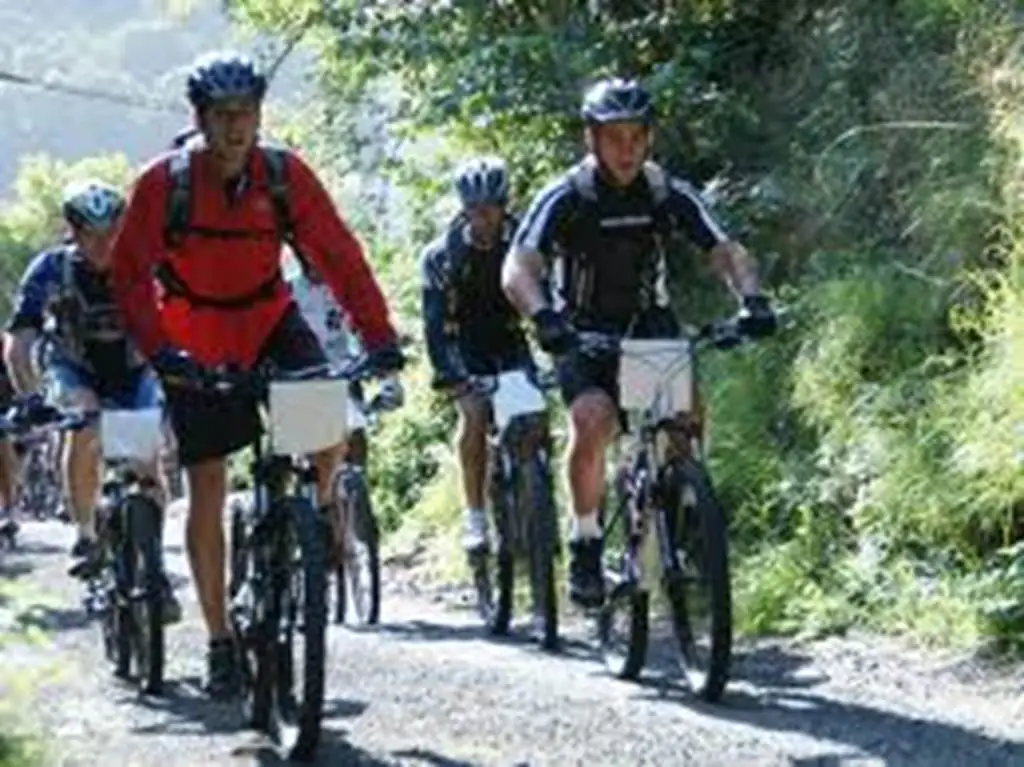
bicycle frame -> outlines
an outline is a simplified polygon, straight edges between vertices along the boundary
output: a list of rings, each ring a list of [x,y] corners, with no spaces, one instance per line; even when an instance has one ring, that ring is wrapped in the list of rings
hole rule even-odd
[[[624,490],[622,502],[609,526],[613,526],[619,514],[629,513],[627,550],[630,561],[628,585],[644,593],[657,588],[665,577],[679,571],[680,566],[668,526],[669,521],[659,489],[659,473],[673,457],[690,455],[697,460],[703,459],[700,420],[695,411],[697,402],[696,385],[698,369],[698,338],[688,336],[680,340],[662,341],[639,341],[623,340],[617,345],[620,355],[620,387],[623,391],[624,408],[639,416],[636,439],[624,452],[626,467],[621,475],[628,483]]]

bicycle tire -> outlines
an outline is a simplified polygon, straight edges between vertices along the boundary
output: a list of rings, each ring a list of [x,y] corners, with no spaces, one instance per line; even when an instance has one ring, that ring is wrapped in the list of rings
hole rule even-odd
[[[238,641],[242,708],[249,727],[262,731],[269,730],[273,700],[273,677],[266,672],[272,665],[271,659],[277,635],[277,627],[272,616],[266,612],[265,579],[254,578],[256,573],[269,571],[271,564],[271,551],[264,541],[258,546],[250,535],[251,524],[249,512],[244,504],[239,502],[231,505],[229,572],[229,614],[233,632]]]
[[[276,574],[271,583],[266,613],[276,631],[270,651],[258,656],[265,664],[257,669],[257,679],[270,684],[273,700],[268,732],[288,754],[289,759],[301,761],[312,759],[321,737],[324,696],[327,613],[327,523],[311,503],[298,497],[280,500],[276,516],[287,525],[286,532],[275,541]],[[301,700],[294,697],[293,638],[297,628],[293,620],[287,631],[281,632],[282,615],[291,584],[294,548],[298,547],[301,578],[301,604],[297,604],[303,638],[302,678],[300,682]]]
[[[641,590],[627,577],[628,555],[624,550],[621,555],[605,562],[603,569],[606,599],[596,616],[597,632],[600,654],[606,669],[616,678],[624,680],[637,680],[645,664],[650,638],[650,594]],[[609,522],[606,531],[606,540],[612,538],[617,524],[623,528],[621,538],[627,547],[630,539],[630,517],[629,500],[625,493],[626,483],[618,483],[618,511]],[[621,612],[628,620],[625,648],[621,651],[614,646],[612,634],[615,619]]]
[[[363,611],[357,606],[354,611],[361,625],[375,625],[379,623],[381,602],[380,541],[379,527],[373,513],[371,499],[362,473],[358,471],[344,471],[341,480],[344,485],[344,497],[349,506],[345,515],[346,523],[353,526],[353,538],[366,547],[367,567],[367,589],[368,603]],[[343,559],[336,569],[336,599],[335,622],[341,624],[346,621],[350,590],[353,598],[357,597],[355,584],[349,582],[352,575],[346,568],[346,563]],[[346,535],[346,545],[350,539]]]
[[[141,691],[147,694],[159,694],[162,688],[165,660],[164,626],[162,613],[163,603],[163,563],[162,559],[161,510],[152,500],[140,495],[131,495],[123,500],[120,511],[124,524],[121,555],[125,566],[127,592],[122,592],[120,600],[126,609],[122,614],[125,626],[121,641],[127,638],[127,648],[119,642],[119,653],[127,649],[129,656],[126,670],[124,658],[118,657],[118,668],[129,672],[135,679]]]
[[[540,617],[539,643],[544,650],[555,651],[558,647],[558,609],[555,580],[555,558],[557,547],[557,521],[547,462],[539,452],[532,459],[529,464],[531,497],[530,518],[528,527],[530,543],[528,554],[534,618]]]
[[[672,615],[672,628],[680,647],[691,688],[703,701],[714,702],[720,700],[728,681],[731,661],[732,628],[731,584],[729,570],[727,519],[705,468],[693,458],[677,463],[675,481],[683,483],[694,491],[695,501],[688,519],[687,532],[692,532],[694,522],[699,528],[703,573],[707,578],[710,591],[709,608],[711,623],[708,667],[706,673],[692,673],[691,669],[695,660],[696,644],[693,640],[685,595],[685,583],[682,577],[665,579],[665,591]],[[681,494],[676,500],[677,515],[686,513],[681,507]],[[679,545],[679,528],[677,525],[675,535],[677,550]]]
[[[492,451],[489,459],[491,467],[490,498],[497,535],[497,550],[494,558],[495,580],[494,584],[487,578],[489,608],[484,615],[485,625],[492,636],[505,636],[509,633],[513,611],[515,579],[514,523],[509,497],[508,479],[503,468],[508,464],[499,448]],[[473,557],[478,557],[483,576],[489,576],[487,569],[490,557],[485,552]],[[478,583],[478,603],[483,601]],[[476,574],[474,580],[478,580],[480,576]],[[494,600],[495,591],[498,599]]]

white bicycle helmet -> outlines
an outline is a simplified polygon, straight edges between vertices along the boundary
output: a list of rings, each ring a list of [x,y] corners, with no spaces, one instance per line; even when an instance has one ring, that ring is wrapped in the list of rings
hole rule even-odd
[[[118,190],[112,186],[101,181],[87,180],[68,185],[63,192],[62,201],[62,214],[67,223],[76,228],[87,226],[98,229],[106,229],[114,223],[125,207],[125,200]]]
[[[505,162],[499,158],[491,157],[483,157],[471,160],[458,169],[454,177],[455,187],[464,208],[485,204],[503,206],[507,203],[509,190],[509,179]]]

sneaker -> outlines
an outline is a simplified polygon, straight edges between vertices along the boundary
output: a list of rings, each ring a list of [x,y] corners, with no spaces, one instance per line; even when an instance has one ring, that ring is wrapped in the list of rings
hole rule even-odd
[[[205,690],[212,698],[220,700],[230,699],[238,694],[240,686],[239,661],[234,638],[228,637],[209,640],[207,656],[207,678],[205,686]]]
[[[603,548],[603,540],[599,538],[581,538],[570,541],[569,586],[569,596],[571,601],[581,607],[591,608],[600,607],[604,599],[604,581],[601,564]]]
[[[0,536],[6,537],[10,539],[13,539],[19,531],[20,527],[17,521],[10,516],[5,514],[6,515],[0,515]]]
[[[463,523],[463,547],[467,553],[475,553],[486,551],[488,547],[487,528],[487,516],[484,510],[475,509],[465,512]]]
[[[164,625],[169,625],[177,623],[181,621],[183,616],[183,610],[180,602],[174,593],[169,581],[165,577],[163,592],[162,615]]]
[[[97,541],[80,537],[72,547],[71,554],[74,561],[68,571],[69,576],[77,578],[87,579],[98,573],[102,565],[102,549]]]

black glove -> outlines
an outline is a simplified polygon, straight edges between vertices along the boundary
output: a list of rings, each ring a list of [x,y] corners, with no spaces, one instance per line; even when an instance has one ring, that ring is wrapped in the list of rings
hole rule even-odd
[[[401,371],[404,367],[406,360],[397,342],[390,342],[366,353],[366,363],[375,375],[382,376]]]
[[[742,306],[737,316],[737,328],[740,333],[751,338],[758,338],[773,335],[777,328],[777,317],[766,296],[758,294],[744,296]]]
[[[204,370],[187,352],[168,345],[157,351],[150,360],[150,363],[162,380],[173,383],[198,383],[202,381],[204,376]]]
[[[563,315],[550,308],[544,308],[537,311],[531,318],[536,332],[538,342],[542,349],[549,354],[556,356],[564,355],[570,351],[575,344],[576,338],[574,331]]]

